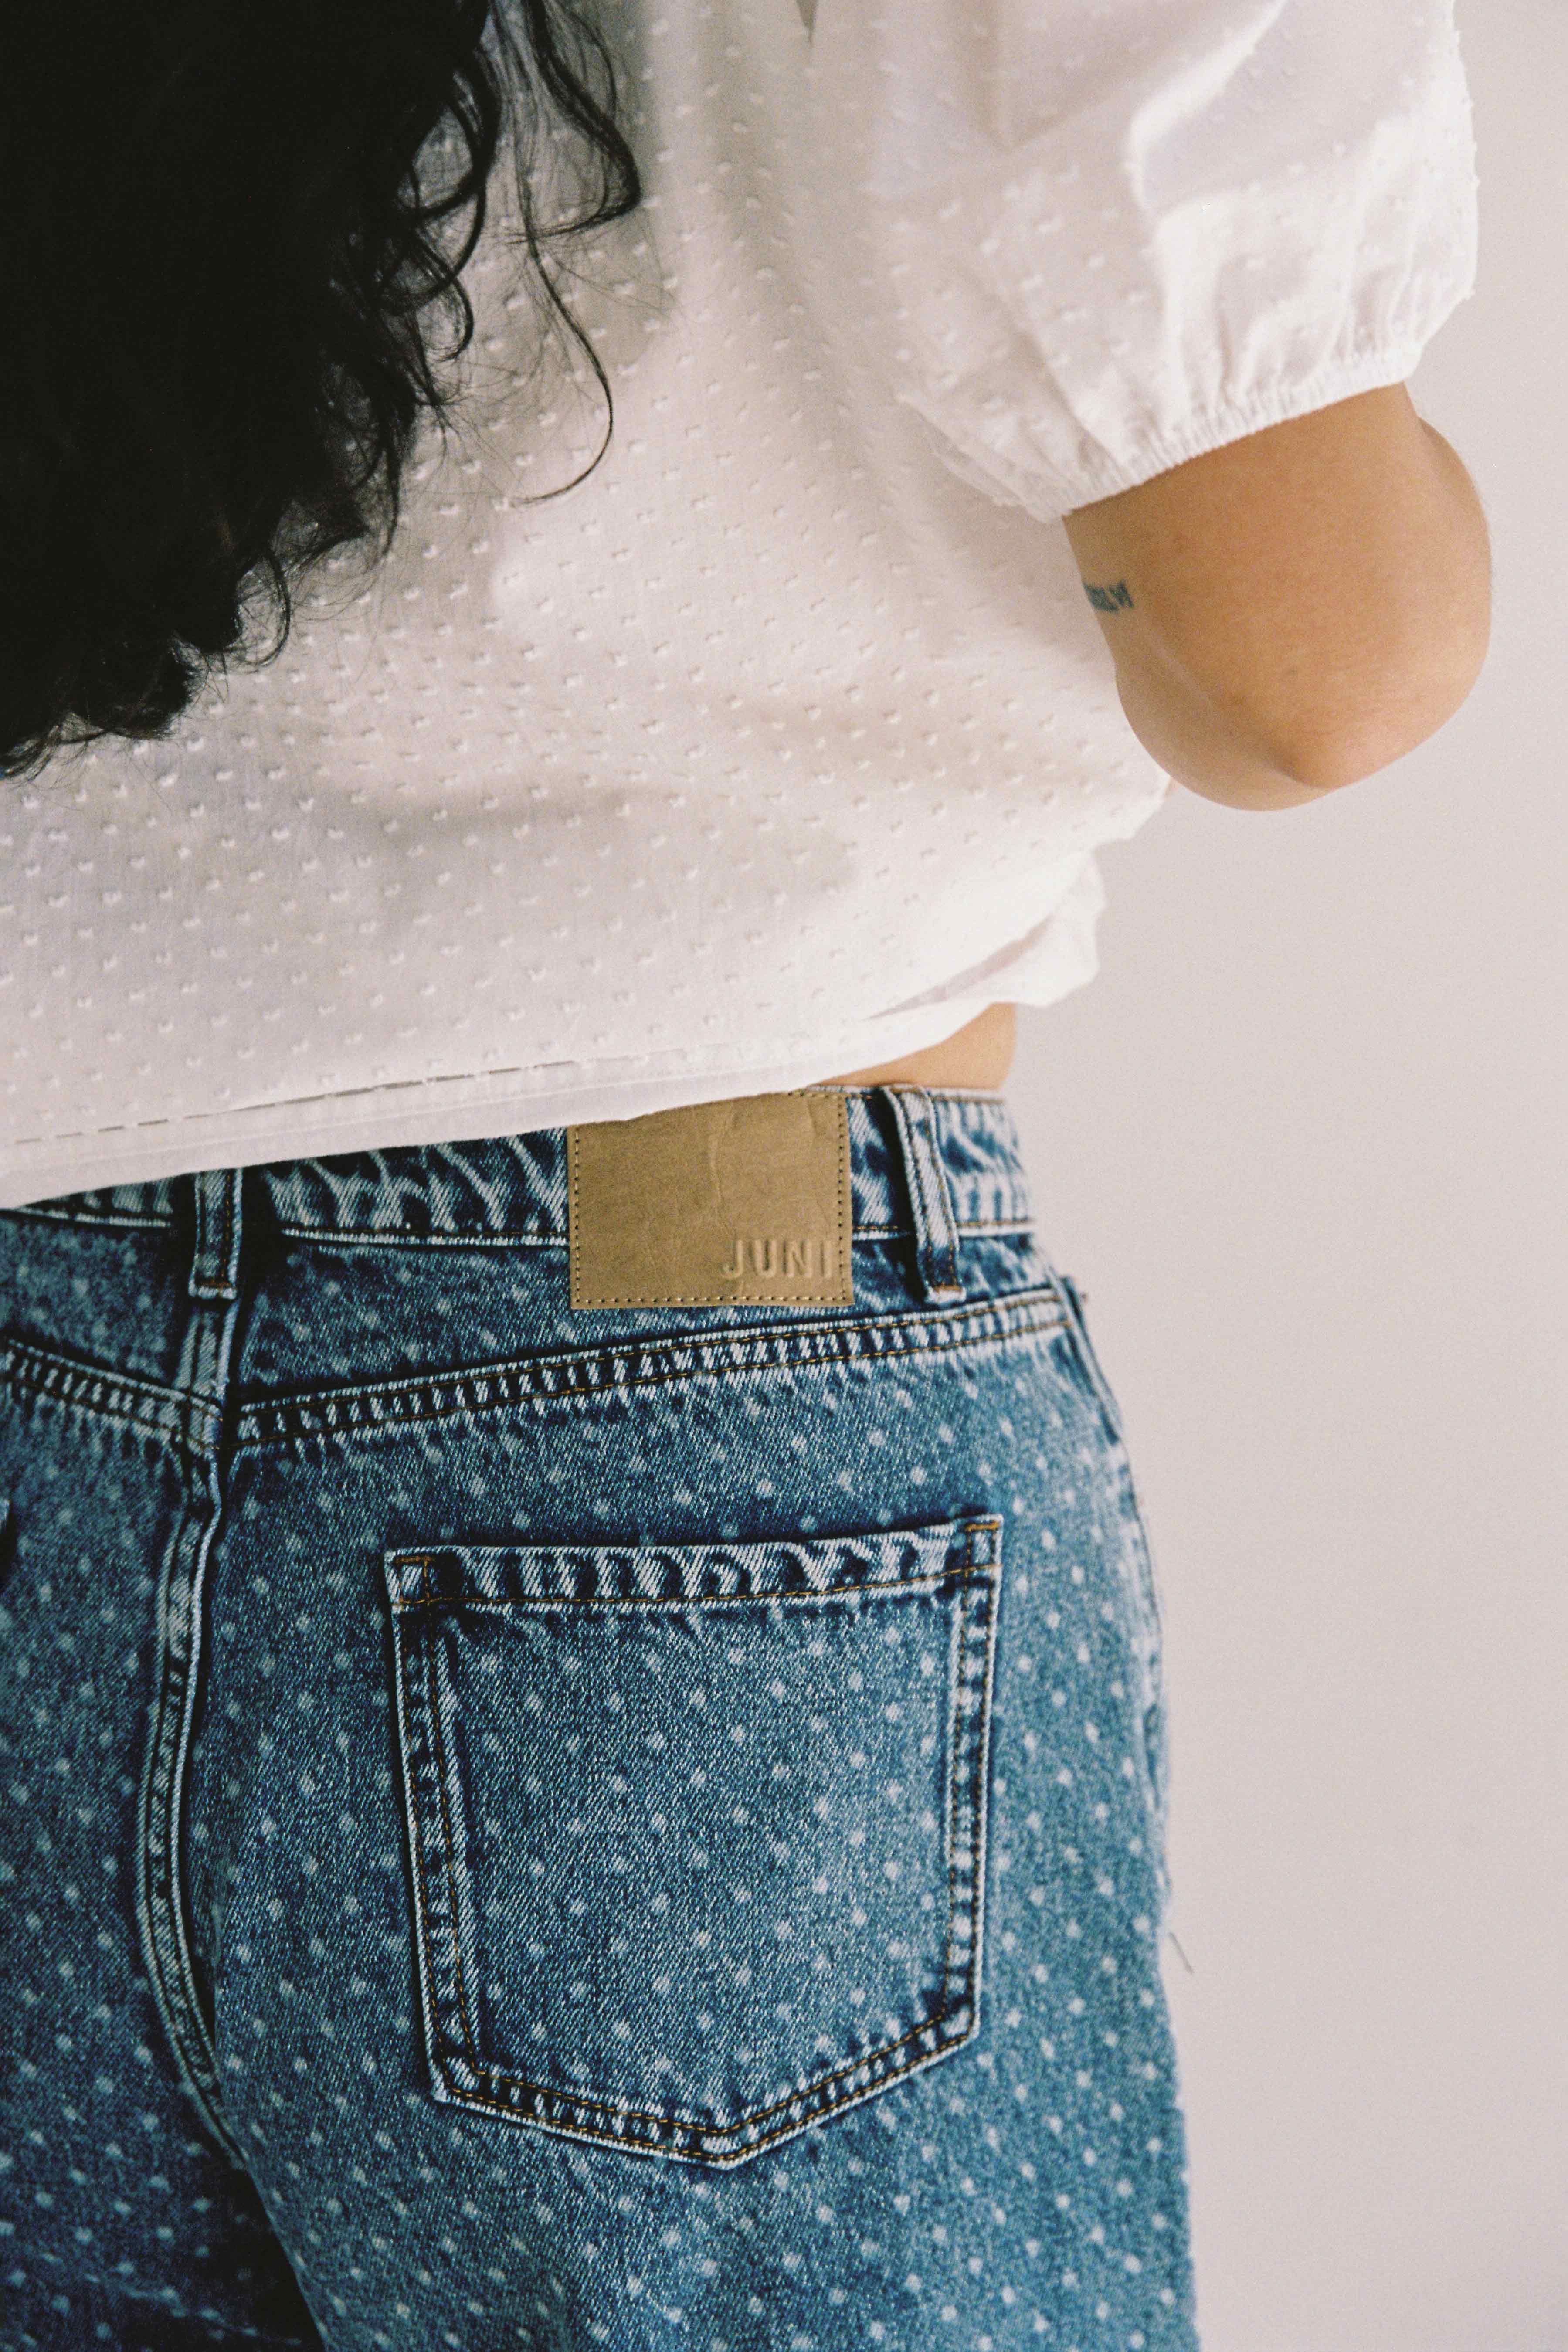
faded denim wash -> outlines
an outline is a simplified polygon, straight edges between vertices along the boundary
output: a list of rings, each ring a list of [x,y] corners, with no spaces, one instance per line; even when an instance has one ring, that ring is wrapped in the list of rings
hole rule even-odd
[[[995,1092],[850,1090],[854,1305],[577,1309],[568,1303],[564,1129],[174,1177],[0,1212],[0,1939],[6,1990],[0,2093],[0,2347],[6,2352],[171,2352],[245,2344],[362,2352],[1194,2352],[1184,2129],[1162,1974],[1166,1760],[1156,1586],[1121,1423],[1070,1283],[1042,1254],[1010,1108]]]

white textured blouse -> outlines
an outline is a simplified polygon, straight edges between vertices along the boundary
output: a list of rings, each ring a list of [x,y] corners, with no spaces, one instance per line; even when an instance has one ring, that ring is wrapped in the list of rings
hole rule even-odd
[[[584,473],[605,434],[603,394],[563,331],[546,348],[516,233],[510,149],[490,180],[491,220],[464,277],[479,319],[450,447],[427,429],[389,560],[345,551],[305,589],[280,659],[215,682],[163,743],[78,748],[0,795],[0,1206],[205,1167],[505,1133],[808,1083],[938,1042],[998,999],[1043,1006],[1092,977],[1102,887],[1094,850],[1136,832],[1169,788],[1121,713],[1112,666],[1058,518],[1246,434],[1408,376],[1476,276],[1477,185],[1468,91],[1447,0],[628,0],[602,18],[646,202],[613,228],[553,248],[581,275],[557,279],[611,381],[615,431],[598,467],[559,499],[526,503]],[[583,205],[570,149],[547,224]]]

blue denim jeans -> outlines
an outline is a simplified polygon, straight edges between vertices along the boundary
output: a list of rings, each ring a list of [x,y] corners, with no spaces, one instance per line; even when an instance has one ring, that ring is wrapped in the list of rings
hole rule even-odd
[[[1182,2110],[1162,1978],[1165,1746],[1154,1577],[1118,1411],[1086,1332],[1079,1296],[1037,1243],[1013,1116],[998,1093],[911,1088],[848,1090],[853,1304],[574,1308],[567,1276],[566,1129],[219,1171],[62,1197],[0,1213],[0,1928],[5,1986],[0,2113],[0,2345],[5,2352],[163,2352],[245,2344],[386,2352],[1192,2352],[1195,2339]]]

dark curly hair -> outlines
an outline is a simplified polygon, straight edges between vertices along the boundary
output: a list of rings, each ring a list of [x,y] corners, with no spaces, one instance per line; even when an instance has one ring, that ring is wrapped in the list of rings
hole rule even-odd
[[[244,593],[250,583],[275,597],[282,630],[256,667],[278,658],[290,632],[294,581],[338,548],[364,540],[383,561],[398,527],[402,477],[426,412],[446,437],[455,394],[432,374],[424,314],[456,305],[463,329],[442,364],[468,350],[476,320],[458,275],[479,243],[491,171],[509,122],[515,133],[519,204],[531,262],[609,400],[608,447],[615,415],[605,371],[542,266],[530,182],[546,93],[599,160],[597,207],[545,231],[548,239],[584,234],[636,211],[644,194],[635,158],[616,122],[616,69],[597,32],[568,9],[564,20],[592,42],[609,75],[603,108],[563,58],[548,0],[55,0],[55,5],[0,9],[0,775],[36,774],[62,746],[163,736],[245,638]],[[458,176],[426,194],[430,151],[467,154]],[[455,257],[433,233],[471,204],[474,216]],[[527,58],[505,19],[510,6],[526,21]]]

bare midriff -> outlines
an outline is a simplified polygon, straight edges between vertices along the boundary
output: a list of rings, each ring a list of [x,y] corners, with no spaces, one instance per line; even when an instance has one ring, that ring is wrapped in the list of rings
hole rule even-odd
[[[822,1084],[858,1087],[900,1080],[913,1084],[986,1088],[1001,1087],[1011,1067],[1016,1045],[1016,1006],[1010,1003],[997,1003],[941,1043],[897,1060],[827,1078]]]

